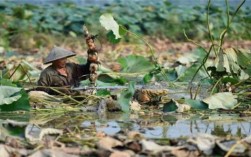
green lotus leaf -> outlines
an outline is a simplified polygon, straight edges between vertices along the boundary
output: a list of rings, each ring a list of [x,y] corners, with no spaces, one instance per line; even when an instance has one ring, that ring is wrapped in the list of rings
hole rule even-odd
[[[0,105],[9,104],[10,104],[16,101],[21,98],[21,94],[14,95],[22,90],[20,89],[22,88],[7,86],[0,86]]]

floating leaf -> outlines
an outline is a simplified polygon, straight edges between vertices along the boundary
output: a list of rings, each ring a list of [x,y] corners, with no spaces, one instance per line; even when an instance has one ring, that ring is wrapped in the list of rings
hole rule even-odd
[[[234,106],[238,103],[237,100],[237,96],[232,94],[231,92],[221,92],[223,93],[218,93],[211,96],[207,98],[203,99],[203,103],[204,101],[207,105],[208,103],[209,109],[220,109],[218,108],[225,109],[230,109],[234,108]]]
[[[185,99],[185,102],[191,106],[192,108],[197,109],[208,109],[208,105],[202,101],[198,100],[189,99]]]
[[[163,112],[170,112],[174,111],[181,112],[181,113],[187,111],[191,109],[191,106],[186,104],[181,104],[176,101],[172,99],[170,99],[172,100],[167,103],[165,105],[164,103]]]
[[[100,19],[99,19],[102,26],[105,27],[106,30],[111,30],[115,36],[115,40],[116,39],[122,38],[121,37],[119,33],[119,26],[115,20],[114,19],[112,15],[107,13],[108,14],[104,14],[100,16]]]
[[[8,86],[0,86],[0,105],[6,104],[10,104],[16,101],[21,98],[21,94],[15,95],[13,95],[21,91],[21,88]]]
[[[178,108],[176,104],[176,101],[173,100],[169,101],[170,102],[164,104],[163,111],[164,112],[169,112],[176,111]]]

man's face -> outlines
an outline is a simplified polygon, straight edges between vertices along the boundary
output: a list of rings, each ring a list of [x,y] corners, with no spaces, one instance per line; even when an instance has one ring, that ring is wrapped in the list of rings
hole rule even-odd
[[[66,66],[67,58],[61,58],[63,59],[59,59],[53,62],[53,63],[56,67],[57,68],[64,68]]]

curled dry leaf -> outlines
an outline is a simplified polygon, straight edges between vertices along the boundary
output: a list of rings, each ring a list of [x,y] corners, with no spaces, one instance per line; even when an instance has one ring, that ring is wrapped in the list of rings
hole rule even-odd
[[[31,150],[23,149],[14,148],[6,145],[2,145],[1,143],[0,148],[0,156],[3,157],[9,157],[14,154],[17,156],[28,156],[26,155],[30,154]]]
[[[163,96],[167,94],[168,94],[167,90],[163,89],[141,89],[139,90],[140,89],[136,90],[135,95],[134,93],[134,98],[140,103],[145,103],[156,102],[161,101],[161,96]]]
[[[251,135],[250,135],[245,138],[241,140],[247,143],[250,144],[251,144]]]
[[[178,109],[176,111],[181,113],[187,111],[189,111],[191,108],[191,106],[186,104],[178,104]]]
[[[136,153],[137,153],[141,152],[142,148],[140,144],[138,144],[140,143],[136,141],[132,141],[130,142],[129,142],[125,144],[127,148],[135,152]]]
[[[129,153],[120,151],[116,151],[114,152],[109,156],[112,157],[131,157],[131,155]]]
[[[200,154],[201,153],[197,150],[192,150],[194,151],[183,149],[184,148],[180,149],[174,149],[171,151],[172,155],[173,155],[177,157],[198,157]]]
[[[191,108],[191,106],[186,104],[181,104],[175,100],[173,99],[170,100],[170,101],[164,104],[163,108],[163,112],[171,112],[176,111],[181,113],[187,111],[189,111]]]
[[[192,143],[196,144],[200,151],[201,151],[205,154],[207,155],[211,155],[215,146],[216,137],[212,135],[206,134],[197,134],[194,138],[190,138],[188,141],[188,142],[192,142]]]
[[[122,142],[111,137],[106,137],[102,138],[100,141],[99,140],[97,144],[98,148],[105,150],[108,150],[114,152],[113,147],[120,146],[124,145],[122,143]]]
[[[140,111],[141,109],[141,105],[136,101],[132,101],[130,102],[131,110],[136,111]]]
[[[4,48],[5,47],[0,47],[0,54],[1,54],[5,51]]]
[[[8,157],[9,155],[8,151],[6,150],[5,145],[1,144],[0,147],[0,152],[1,156],[3,156]]]
[[[49,135],[54,134],[62,135],[63,133],[63,131],[58,129],[50,128],[44,128],[46,129],[42,129],[39,135],[39,140],[42,140],[45,135]]]
[[[96,135],[96,137],[101,138],[105,137],[107,135],[103,132],[97,132]]]
[[[115,111],[121,111],[121,107],[118,102],[119,101],[114,100],[110,97],[105,100],[107,108],[107,110],[112,112]]]
[[[5,139],[5,144],[11,147],[16,148],[21,148],[22,147],[21,140],[18,138],[7,136]]]
[[[41,102],[46,101],[57,102],[61,102],[63,101],[58,98],[54,96],[48,94],[48,93],[41,91],[31,91],[27,94],[29,94],[29,98],[30,102]]]
[[[26,127],[25,132],[25,138],[32,144],[38,143],[42,141],[42,140],[45,135],[54,134],[62,135],[63,133],[63,131],[58,129],[50,128],[45,128],[43,129],[35,125],[31,124],[30,124]]]
[[[247,147],[242,143],[234,140],[217,140],[216,143],[220,149],[224,151],[225,152],[229,152],[231,149],[231,155],[236,156],[240,155],[238,154],[242,154],[246,151]]]
[[[25,137],[29,143],[34,144],[39,142],[39,133],[41,132],[41,128],[33,124],[29,124],[25,129]]]
[[[140,133],[136,131],[130,131],[130,133],[129,131],[127,135],[128,139],[136,140],[140,140],[144,138],[144,136]]]
[[[140,142],[142,145],[142,151],[145,152],[153,152],[151,153],[155,154],[162,151],[171,151],[178,148],[170,146],[163,146],[159,145],[152,141],[143,140]]]
[[[234,108],[234,106],[238,103],[237,96],[230,92],[220,92],[222,93],[217,93],[208,97],[202,100],[207,104],[208,104],[209,109],[220,109],[218,108],[225,109],[230,109]]]
[[[68,154],[63,151],[56,150],[50,149],[42,149],[44,150],[40,150],[29,156],[30,157],[45,157],[49,156],[54,157],[78,157],[78,155],[74,155]]]
[[[25,126],[29,124],[28,122],[22,122],[8,119],[4,121],[3,124],[9,124],[13,126],[17,126],[21,127]]]

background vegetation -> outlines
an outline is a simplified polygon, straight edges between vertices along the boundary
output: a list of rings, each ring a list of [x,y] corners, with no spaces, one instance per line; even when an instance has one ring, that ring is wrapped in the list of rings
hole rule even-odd
[[[26,49],[33,47],[45,46],[48,41],[53,42],[60,40],[62,41],[59,36],[68,36],[75,37],[83,35],[82,28],[83,24],[87,25],[93,31],[99,33],[102,37],[102,32],[100,31],[99,16],[104,13],[112,13],[114,17],[120,24],[124,26],[132,32],[144,35],[159,37],[164,37],[176,41],[185,41],[186,39],[183,33],[185,29],[187,34],[191,39],[202,40],[208,39],[208,34],[206,20],[207,6],[196,6],[192,8],[187,8],[183,6],[174,6],[167,1],[161,1],[154,3],[144,3],[144,1],[135,2],[131,1],[119,1],[119,2],[98,7],[99,6],[81,6],[71,3],[66,3],[50,5],[45,5],[17,4],[8,2],[0,3],[0,46],[6,47],[19,47]],[[251,39],[251,12],[249,7],[242,7],[237,16],[230,26],[231,32],[228,33],[228,40],[245,39]],[[209,14],[210,18],[210,27],[212,30],[212,36],[217,39],[220,36],[221,30],[227,26],[227,19],[225,7],[216,6],[212,3]],[[230,15],[232,15],[234,11],[234,7],[230,7]],[[56,41],[48,37],[48,35],[57,39]]]

